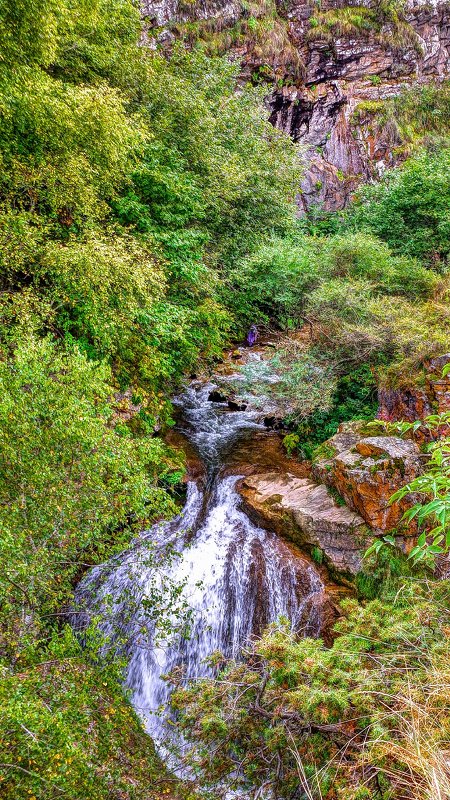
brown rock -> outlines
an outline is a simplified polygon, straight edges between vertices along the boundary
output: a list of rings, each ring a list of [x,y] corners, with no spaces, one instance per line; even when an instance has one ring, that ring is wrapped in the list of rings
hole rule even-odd
[[[324,485],[318,485],[308,478],[301,478],[289,473],[269,472],[245,478],[238,487],[246,513],[260,525],[274,531],[310,552],[314,549],[321,553],[324,562],[337,579],[352,578],[361,570],[363,553],[370,541],[370,535],[361,517],[344,505],[339,507]]]
[[[377,417],[382,420],[391,422],[398,421],[405,421],[412,422],[418,419],[421,419],[433,412],[432,399],[424,389],[415,388],[398,390],[380,389],[378,393],[378,401],[379,405],[378,410]]]
[[[450,373],[442,378],[443,367],[450,363],[450,353],[430,359],[424,363],[425,374],[423,387],[408,387],[395,390],[385,389],[380,389],[378,397],[379,403],[377,418],[393,422],[402,420],[412,422],[434,413],[442,413],[450,411]]]
[[[359,513],[371,528],[378,532],[391,530],[398,526],[405,510],[413,504],[415,497],[406,496],[402,501],[390,504],[390,498],[397,490],[411,481],[421,473],[422,469],[419,449],[413,441],[394,436],[359,436],[353,424],[351,431],[346,424],[340,426],[339,432],[326,443],[313,466],[313,473],[315,477],[336,489],[352,509]],[[413,525],[409,533],[413,535]]]

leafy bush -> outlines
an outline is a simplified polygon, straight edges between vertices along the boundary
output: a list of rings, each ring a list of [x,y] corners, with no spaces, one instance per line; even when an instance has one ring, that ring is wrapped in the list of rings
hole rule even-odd
[[[409,159],[402,168],[391,171],[380,183],[361,190],[359,202],[350,211],[349,222],[354,229],[364,228],[384,240],[396,253],[425,260],[439,271],[444,270],[450,247],[449,201],[450,195],[450,148],[444,142]]]
[[[410,556],[415,563],[426,562],[434,568],[436,557],[448,552],[450,548],[450,439],[447,434],[450,420],[450,412],[426,417],[413,423],[402,423],[400,427],[403,433],[415,432],[419,430],[426,430],[437,439],[428,446],[429,458],[424,472],[408,484],[400,488],[391,498],[392,503],[411,493],[418,494],[421,499],[405,512],[404,518],[407,523],[414,519],[418,524],[420,533],[415,546],[411,551]]]
[[[285,237],[273,239],[263,244],[253,253],[240,263],[238,267],[231,272],[227,280],[226,302],[234,308],[236,315],[248,325],[258,318],[267,321],[275,319],[283,326],[300,322],[306,294],[319,283],[323,274],[321,266],[315,256],[314,243],[306,237],[300,238]]]
[[[412,299],[429,296],[436,287],[438,280],[435,274],[413,258],[393,256],[390,248],[376,237],[359,232],[330,238],[325,244],[322,256],[326,271],[334,277],[368,282],[374,292],[396,295],[404,295]]]
[[[448,583],[432,588],[405,580],[394,593],[361,606],[354,599],[342,602],[343,617],[336,627],[336,637],[332,647],[325,649],[319,640],[297,639],[285,622],[270,627],[262,639],[250,643],[243,651],[241,662],[224,661],[218,653],[213,660],[218,670],[216,678],[203,679],[176,691],[173,702],[183,731],[195,746],[187,751],[186,760],[193,766],[202,785],[219,794],[224,781],[236,792],[250,791],[262,785],[284,798],[296,793],[312,798],[360,798],[401,797],[410,800],[429,800],[435,790],[445,796],[450,784],[445,760],[449,721],[445,708],[449,660],[448,642],[439,624],[449,589]]]
[[[2,444],[1,479],[1,524],[3,533],[0,545],[1,574],[0,583],[3,633],[8,633],[2,648],[15,660],[36,636],[40,618],[55,611],[71,597],[72,581],[79,572],[79,561],[89,560],[89,553],[95,553],[97,559],[111,549],[113,532],[117,531],[114,547],[124,547],[134,530],[141,530],[154,517],[174,511],[168,494],[155,485],[164,465],[170,470],[170,461],[161,442],[151,438],[136,439],[112,427],[110,371],[106,366],[90,362],[78,352],[62,353],[47,339],[17,344],[14,357],[0,363],[0,427]]]
[[[352,420],[371,420],[376,415],[377,407],[377,390],[373,372],[368,365],[363,365],[339,378],[332,397],[330,410],[326,411],[321,407],[312,414],[295,424],[295,429],[298,439],[299,450],[307,458],[312,458],[316,447],[335,434],[340,423]]]

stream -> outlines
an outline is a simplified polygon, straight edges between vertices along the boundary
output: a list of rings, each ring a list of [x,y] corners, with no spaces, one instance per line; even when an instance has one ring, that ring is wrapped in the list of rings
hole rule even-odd
[[[204,661],[216,650],[227,656],[236,656],[251,636],[260,634],[266,625],[281,616],[287,617],[301,635],[316,636],[320,630],[320,605],[313,600],[325,589],[321,578],[312,564],[275,534],[257,527],[241,510],[236,484],[242,474],[254,465],[244,460],[255,461],[255,445],[262,458],[271,458],[270,444],[277,435],[264,428],[255,410],[231,411],[226,403],[214,403],[208,399],[215,384],[194,381],[175,402],[179,417],[177,432],[203,462],[203,478],[188,483],[186,504],[179,516],[169,522],[161,523],[143,533],[130,550],[89,571],[76,591],[77,626],[82,627],[94,614],[105,639],[104,651],[112,645],[125,653],[127,661],[126,682],[133,705],[161,753],[167,757],[167,746],[174,736],[169,704],[171,685],[162,677],[175,669],[181,670],[186,681],[211,674],[211,667]],[[155,624],[151,612],[151,600],[156,588],[161,589],[166,583],[183,585],[181,599],[191,611],[192,618],[190,638],[175,634],[166,643],[155,640]],[[175,553],[155,567],[155,553],[166,551],[168,543]]]

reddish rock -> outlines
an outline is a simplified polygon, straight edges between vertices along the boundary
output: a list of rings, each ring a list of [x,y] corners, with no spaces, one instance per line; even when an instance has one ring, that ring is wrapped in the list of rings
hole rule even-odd
[[[412,422],[418,419],[422,419],[433,412],[432,399],[424,389],[418,389],[413,388],[397,390],[385,389],[380,389],[378,393],[378,401],[379,405],[377,417],[382,420],[391,422],[396,421],[405,421]]]
[[[381,388],[378,394],[379,406],[377,415],[379,419],[390,422],[403,421],[411,422],[419,419],[423,419],[430,414],[450,412],[450,372],[447,376],[442,377],[443,368],[450,362],[450,353],[430,359],[424,363],[425,378],[423,387],[410,387],[394,390]]]
[[[316,478],[331,486],[344,498],[348,505],[360,515],[375,532],[390,531],[398,526],[405,511],[416,499],[409,495],[400,502],[390,504],[390,498],[396,491],[419,475],[422,470],[420,452],[415,442],[394,436],[365,436],[360,433],[356,425],[340,425],[339,433],[326,442],[313,466],[313,473]],[[413,527],[404,534],[414,535]]]

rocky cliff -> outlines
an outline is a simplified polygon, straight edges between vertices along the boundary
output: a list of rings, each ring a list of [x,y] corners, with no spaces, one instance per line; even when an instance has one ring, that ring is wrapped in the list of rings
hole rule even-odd
[[[450,373],[443,377],[443,368],[450,363],[450,352],[441,356],[432,359],[424,363],[422,373],[419,373],[420,385],[405,386],[398,389],[380,388],[378,395],[379,399],[378,417],[382,420],[392,422],[404,420],[410,422],[427,417],[432,414],[444,414],[450,412]]]
[[[287,132],[301,145],[305,172],[298,201],[301,211],[317,204],[328,211],[343,208],[359,183],[380,175],[403,158],[407,149],[404,132],[395,117],[395,107],[386,112],[386,103],[406,90],[414,90],[431,82],[441,82],[450,72],[450,16],[448,3],[422,0],[408,0],[403,6],[396,0],[317,0],[141,0],[145,31],[144,42],[153,46],[168,46],[177,37],[190,41],[203,39],[213,52],[226,52],[241,63],[243,77],[267,82],[269,89],[267,100],[272,123]]]

